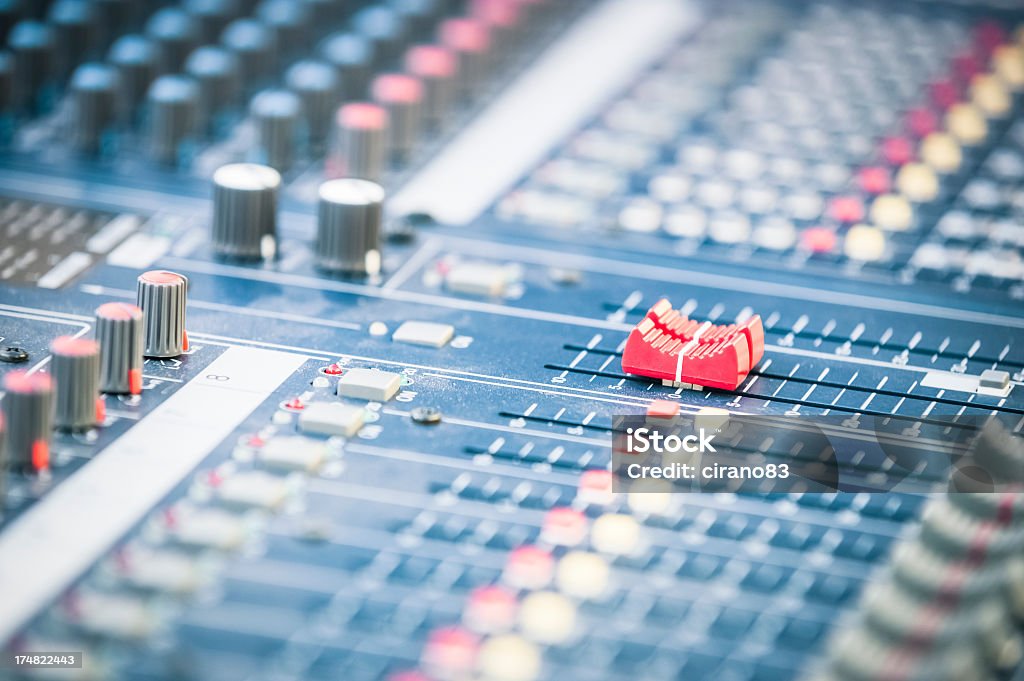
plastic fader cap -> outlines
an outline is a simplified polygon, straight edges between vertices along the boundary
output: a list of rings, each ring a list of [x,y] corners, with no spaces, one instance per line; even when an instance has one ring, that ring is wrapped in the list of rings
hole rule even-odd
[[[903,166],[897,174],[897,186],[901,193],[914,202],[921,203],[932,201],[938,196],[940,188],[938,178],[929,166],[921,163],[910,163]]]
[[[478,670],[482,681],[532,681],[540,674],[541,666],[540,652],[535,645],[517,635],[507,634],[489,638],[481,645],[478,654]]]
[[[844,244],[844,252],[850,259],[866,262],[881,260],[885,253],[886,241],[884,233],[876,227],[860,224],[852,227],[848,230]]]
[[[988,126],[983,114],[976,106],[966,103],[957,103],[947,112],[946,121],[946,128],[964,145],[977,145],[984,141],[988,133]]]
[[[546,645],[556,645],[566,642],[573,634],[576,622],[576,605],[562,594],[549,591],[532,592],[524,598],[520,606],[519,615],[519,628],[526,637],[538,643]]]
[[[1024,88],[1024,50],[1020,46],[1010,45],[1003,45],[996,48],[993,54],[992,62],[995,73],[1008,87],[1015,91],[1019,91]]]
[[[595,554],[581,551],[570,551],[559,561],[556,571],[556,582],[559,590],[571,596],[587,599],[596,598],[604,594],[607,589],[609,580],[609,567],[605,559]]]
[[[355,368],[346,370],[338,381],[337,392],[338,396],[373,401],[387,401],[397,393],[401,386],[401,374],[372,369]]]
[[[913,209],[905,197],[894,194],[888,194],[877,197],[872,204],[870,213],[871,221],[876,225],[888,231],[905,231],[911,227],[913,222]]]
[[[950,133],[935,132],[928,135],[923,141],[920,148],[921,159],[937,171],[946,174],[955,172],[959,169],[962,162],[962,151],[959,143]]]
[[[640,531],[639,524],[631,516],[622,514],[605,514],[595,520],[592,525],[591,532],[591,543],[595,549],[604,553],[624,555],[634,554],[640,545]]]
[[[970,90],[972,102],[987,116],[993,118],[1000,118],[1008,114],[1012,107],[1012,98],[1001,80],[995,74],[979,74],[971,81]]]

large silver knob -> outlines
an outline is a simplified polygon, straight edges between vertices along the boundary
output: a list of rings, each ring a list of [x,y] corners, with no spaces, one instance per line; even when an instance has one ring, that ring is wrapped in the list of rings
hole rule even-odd
[[[182,275],[167,271],[156,270],[145,272],[137,278],[137,304],[143,313],[143,355],[147,357],[162,358],[177,357],[188,349],[188,342],[185,328],[185,317],[188,280]]]
[[[103,393],[139,395],[142,389],[143,341],[143,315],[141,309],[129,303],[113,302],[101,305],[96,311],[96,321],[95,326],[96,338],[100,346],[100,388]]]
[[[384,195],[384,190],[379,184],[366,180],[351,178],[343,178],[322,183],[319,190],[318,228],[315,251],[317,265],[325,271],[352,274],[377,274],[380,270],[380,238]]]
[[[98,342],[88,339],[61,335],[51,343],[50,350],[51,354],[50,371],[55,383],[56,403],[54,424],[58,428],[71,431],[88,430],[103,421],[103,403],[99,393],[100,359]]]
[[[49,464],[49,452],[53,415],[53,381],[48,373],[30,373],[24,370],[17,370],[7,374],[4,379],[4,388],[6,395],[3,401],[3,410],[6,427],[6,447],[9,464],[14,469],[29,472],[45,469]]]
[[[278,190],[281,184],[281,175],[275,170],[267,166],[249,163],[223,165],[214,173],[213,180],[214,187],[212,229],[212,248],[219,256],[247,259],[257,259],[263,257],[265,250],[271,250],[276,240]]]

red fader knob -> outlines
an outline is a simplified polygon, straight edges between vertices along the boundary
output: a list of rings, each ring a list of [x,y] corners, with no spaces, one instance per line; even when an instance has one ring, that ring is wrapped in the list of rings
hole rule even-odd
[[[666,298],[655,304],[631,332],[623,353],[622,366],[626,373],[659,379],[666,385],[699,389],[705,387],[734,391],[764,354],[764,333],[760,317],[755,315],[741,324],[719,325],[689,319],[674,309]]]

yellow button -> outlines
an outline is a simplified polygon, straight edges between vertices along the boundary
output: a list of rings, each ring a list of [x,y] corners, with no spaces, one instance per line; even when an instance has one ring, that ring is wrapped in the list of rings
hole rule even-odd
[[[573,551],[566,554],[560,561],[557,568],[556,581],[560,590],[568,595],[586,599],[595,598],[602,595],[607,588],[609,577],[609,567],[606,561],[596,554],[578,551]]]
[[[575,629],[576,605],[563,595],[549,591],[533,592],[523,600],[520,609],[519,623],[521,632],[529,639],[545,645],[556,645],[567,641],[572,635]]]
[[[886,194],[876,198],[872,205],[870,213],[871,221],[876,225],[888,231],[904,231],[910,228],[913,220],[913,208],[904,196],[893,194]]]
[[[885,236],[882,231],[874,227],[862,224],[858,224],[850,228],[847,233],[844,245],[844,252],[850,259],[866,262],[880,260],[885,254]]]
[[[962,163],[962,153],[960,145],[952,135],[942,132],[935,132],[930,134],[923,140],[920,150],[921,157],[924,161],[938,172],[949,174],[957,171]]]
[[[1009,87],[1016,92],[1024,88],[1024,49],[1014,45],[1003,45],[996,48],[993,57],[993,68],[998,77]]]
[[[627,555],[634,553],[640,544],[640,531],[639,524],[632,517],[622,514],[605,514],[594,521],[591,530],[591,541],[595,549],[604,553]]]
[[[929,166],[922,163],[909,163],[902,167],[897,176],[897,186],[902,193],[912,201],[919,203],[929,202],[935,199],[939,192],[939,182],[935,173]]]
[[[979,74],[971,81],[971,96],[974,103],[988,118],[999,118],[1004,116],[1010,111],[1012,104],[1010,95],[1003,83],[995,74]]]
[[[951,107],[946,116],[946,128],[964,145],[977,145],[984,141],[987,134],[987,123],[982,113],[976,106],[966,103],[959,103]]]
[[[481,679],[488,681],[532,681],[540,675],[541,663],[540,653],[535,645],[516,635],[498,635],[490,638],[482,644],[479,651],[478,664]]]

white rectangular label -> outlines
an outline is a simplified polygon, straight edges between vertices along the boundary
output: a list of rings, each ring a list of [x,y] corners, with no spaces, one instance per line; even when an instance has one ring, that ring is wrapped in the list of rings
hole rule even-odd
[[[123,435],[11,525],[0,537],[0,643],[6,640],[86,570],[141,519],[290,376],[304,364],[306,358],[297,354],[232,346]]]

